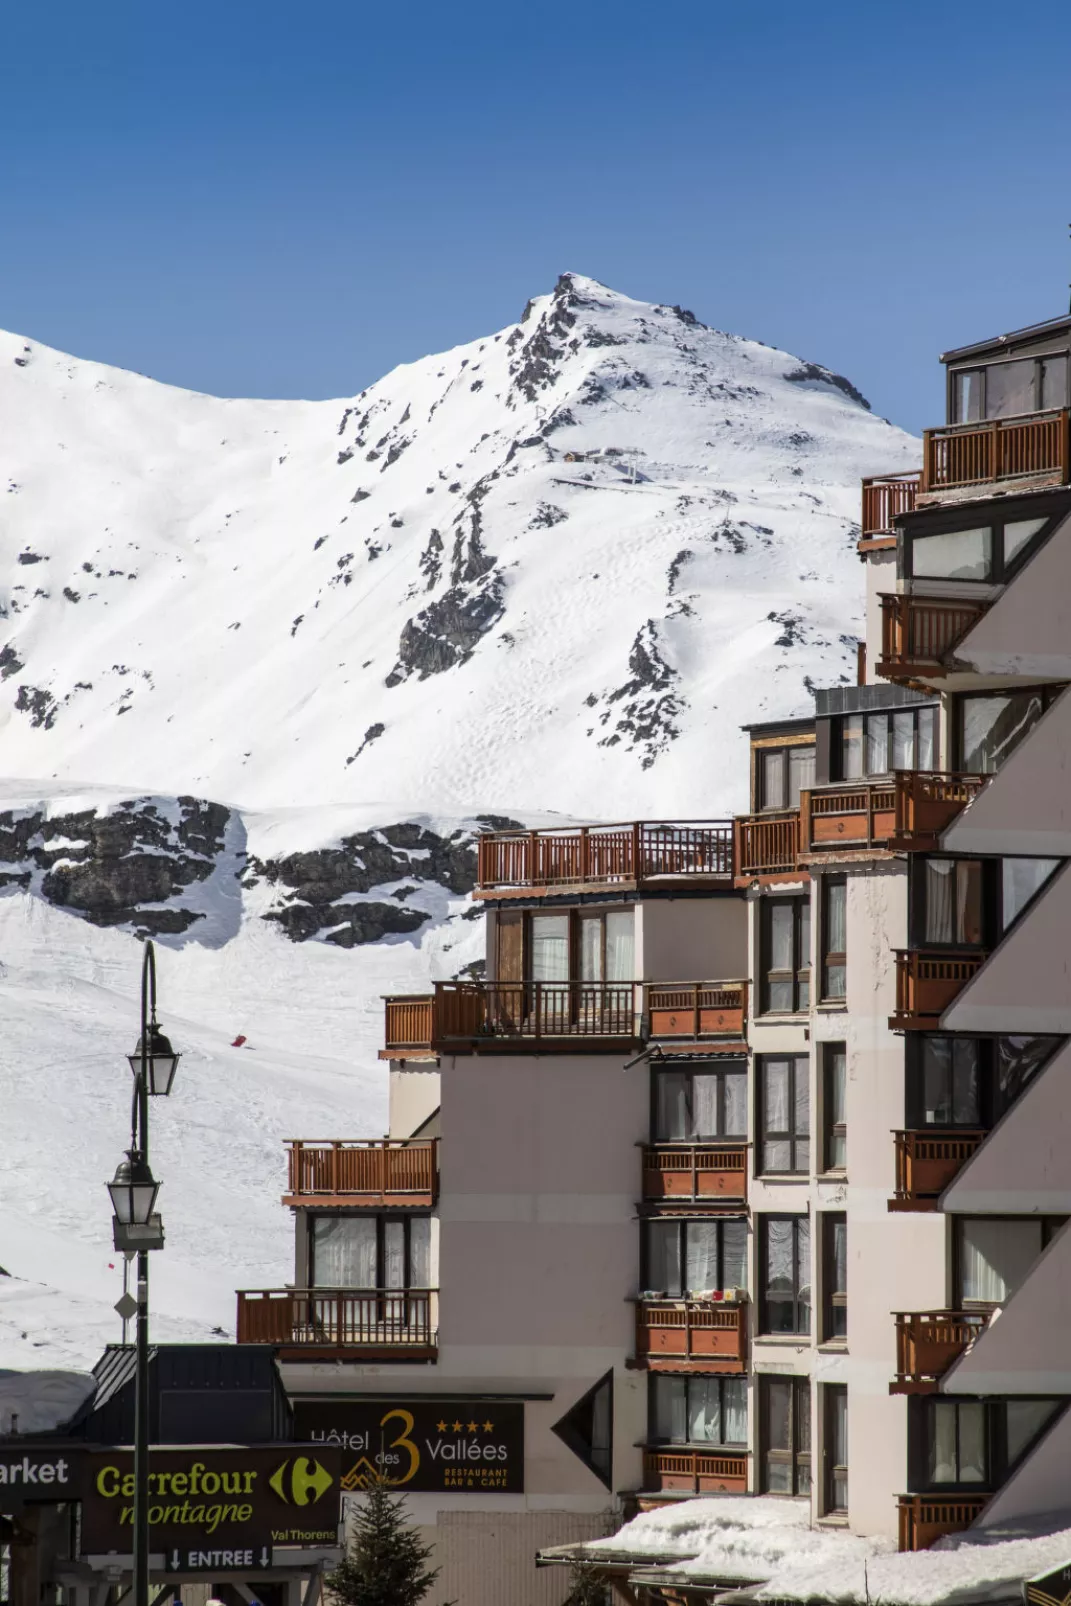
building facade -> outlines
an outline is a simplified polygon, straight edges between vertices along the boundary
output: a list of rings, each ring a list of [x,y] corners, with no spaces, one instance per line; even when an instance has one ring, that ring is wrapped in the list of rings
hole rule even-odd
[[[351,1488],[380,1460],[438,1546],[446,1594],[466,1602],[560,1601],[561,1575],[533,1573],[535,1551],[605,1533],[638,1504],[727,1491],[809,1499],[814,1520],[924,1548],[943,1532],[1030,1523],[1071,1504],[1071,1374],[1062,1338],[1071,1293],[1066,1068],[1071,1017],[1071,788],[1071,474],[1067,393],[1071,319],[946,354],[949,423],[925,434],[922,472],[864,482],[860,554],[868,601],[858,683],[817,692],[813,718],[750,727],[750,812],[731,822],[646,822],[483,837],[476,898],[486,914],[486,980],[439,982],[431,995],[385,1001],[392,1131],[381,1144],[333,1141],[291,1145],[288,1203],[296,1221],[295,1285],[239,1296],[239,1339],[273,1344],[297,1414],[356,1447]]]

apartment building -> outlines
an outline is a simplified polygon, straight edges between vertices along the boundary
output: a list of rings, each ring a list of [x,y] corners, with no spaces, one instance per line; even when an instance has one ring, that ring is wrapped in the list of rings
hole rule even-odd
[[[859,546],[868,617],[857,684],[818,691],[812,718],[750,727],[750,812],[732,822],[646,822],[483,837],[476,898],[486,913],[486,980],[439,982],[431,995],[385,1001],[392,1130],[383,1143],[293,1143],[287,1203],[297,1224],[294,1286],[240,1295],[238,1339],[275,1344],[297,1420],[355,1450],[351,1488],[377,1463],[411,1493],[413,1514],[435,1539],[447,1594],[468,1602],[562,1599],[561,1575],[531,1572],[535,1550],[601,1534],[635,1505],[727,1491],[809,1499],[813,1520],[923,1548],[944,1532],[1038,1522],[1071,1504],[1071,1369],[1062,1352],[1071,1296],[1068,1067],[1071,765],[1071,466],[1067,385],[1071,318],[945,354],[949,423],[926,433],[921,473],[865,481]]]

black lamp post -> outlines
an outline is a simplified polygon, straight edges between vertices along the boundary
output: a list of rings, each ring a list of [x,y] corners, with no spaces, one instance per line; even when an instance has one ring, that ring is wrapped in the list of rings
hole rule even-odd
[[[113,1207],[113,1239],[116,1250],[137,1254],[135,1437],[133,1553],[133,1606],[149,1606],[149,1570],[148,1295],[148,1252],[164,1247],[163,1224],[155,1209],[159,1187],[149,1165],[148,1098],[170,1094],[179,1058],[157,1024],[155,956],[153,942],[146,939],[142,971],[140,1036],[135,1051],[128,1057],[134,1079],[131,1119],[131,1146],[108,1188]]]

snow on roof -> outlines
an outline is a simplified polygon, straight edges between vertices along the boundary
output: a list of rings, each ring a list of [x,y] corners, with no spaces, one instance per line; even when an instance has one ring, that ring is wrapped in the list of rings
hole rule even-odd
[[[24,1435],[52,1432],[66,1425],[96,1388],[96,1379],[86,1372],[47,1370],[21,1372],[0,1370],[0,1435],[14,1432]]]

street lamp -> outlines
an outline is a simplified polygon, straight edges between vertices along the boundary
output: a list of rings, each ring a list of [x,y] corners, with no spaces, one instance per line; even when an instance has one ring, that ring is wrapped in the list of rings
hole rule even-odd
[[[148,1097],[170,1094],[179,1058],[156,1021],[156,978],[154,945],[146,939],[142,969],[140,1034],[135,1051],[127,1057],[134,1077],[130,1147],[108,1186],[113,1208],[113,1240],[116,1249],[137,1255],[133,1561],[133,1606],[149,1606],[149,1512],[148,1291],[148,1252],[164,1247],[163,1224],[155,1209],[159,1186],[149,1166]]]

